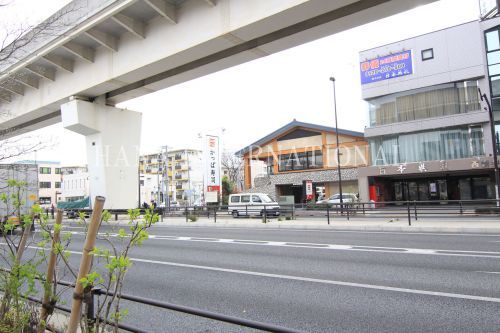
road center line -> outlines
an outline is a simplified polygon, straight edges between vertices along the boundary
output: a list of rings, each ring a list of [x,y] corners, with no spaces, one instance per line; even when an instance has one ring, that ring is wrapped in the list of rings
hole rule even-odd
[[[486,251],[457,250],[437,249],[428,249],[408,248],[390,247],[370,246],[360,245],[338,244],[309,243],[274,241],[269,241],[242,239],[224,239],[210,238],[192,237],[178,236],[156,235],[150,235],[150,240],[182,241],[216,243],[222,243],[240,245],[272,246],[281,247],[303,248],[314,249],[321,249],[345,251],[377,252],[380,253],[396,253],[403,254],[426,255],[450,256],[465,257],[492,258],[500,259],[500,252]],[[99,233],[99,235],[117,236],[117,234],[111,234]],[[85,233],[72,231],[71,234],[83,234]]]

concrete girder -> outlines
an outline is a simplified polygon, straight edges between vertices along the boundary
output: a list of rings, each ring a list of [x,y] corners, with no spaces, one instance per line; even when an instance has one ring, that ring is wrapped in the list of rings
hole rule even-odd
[[[10,103],[12,101],[11,94],[7,91],[4,90],[0,88],[0,100],[2,100],[4,102]]]
[[[73,72],[74,65],[74,61],[70,59],[64,58],[64,57],[52,54],[48,54],[43,57],[46,61],[47,61],[59,68],[64,70],[68,72]]]
[[[115,15],[112,18],[115,22],[119,24],[128,31],[137,37],[143,39],[146,37],[145,34],[145,24],[142,22],[130,17],[120,13]]]
[[[21,85],[11,84],[7,84],[3,83],[5,84],[1,86],[2,89],[10,92],[19,96],[24,96],[24,87]]]
[[[162,16],[170,22],[174,24],[177,23],[176,20],[176,11],[175,6],[169,3],[164,0],[144,0],[145,4],[146,3]]]
[[[87,62],[93,63],[94,62],[95,54],[95,50],[77,43],[72,41],[69,42],[63,45],[65,49],[79,58]]]
[[[51,81],[55,81],[55,70],[50,68],[38,65],[32,64],[25,66],[27,70],[36,75],[42,78],[47,79]]]
[[[118,51],[118,47],[119,39],[116,37],[112,35],[98,30],[94,28],[93,28],[86,31],[85,34],[104,47],[108,49],[113,52],[117,52]]]
[[[13,77],[14,80],[26,86],[31,88],[38,89],[39,85],[39,81],[38,78],[32,75],[25,74],[21,74]]]

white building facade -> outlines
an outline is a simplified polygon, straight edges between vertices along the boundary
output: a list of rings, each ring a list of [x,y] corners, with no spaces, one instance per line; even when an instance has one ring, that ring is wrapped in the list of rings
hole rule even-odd
[[[90,196],[89,174],[87,167],[83,166],[74,166],[70,167],[61,167],[62,177],[62,183],[60,201],[71,202],[83,199]]]
[[[368,50],[360,53],[360,66],[362,85],[362,97],[369,104],[370,124],[365,130],[365,136],[370,146],[371,166],[359,170],[360,195],[362,200],[387,201],[413,200],[418,201],[483,199],[495,198],[495,185],[493,151],[499,147],[500,93],[500,82],[495,75],[500,75],[500,17],[494,17],[487,20],[471,22]],[[487,103],[481,98],[479,91],[492,101],[496,127],[496,139],[492,134]]]

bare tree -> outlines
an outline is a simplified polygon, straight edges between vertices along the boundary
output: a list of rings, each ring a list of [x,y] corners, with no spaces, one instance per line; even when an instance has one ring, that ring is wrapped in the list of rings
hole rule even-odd
[[[11,71],[10,69],[15,63],[24,59],[46,39],[63,35],[69,25],[67,18],[70,14],[75,12],[76,8],[68,4],[62,11],[59,11],[42,22],[37,24],[28,24],[24,22],[13,25],[2,25],[0,22],[0,84],[13,87],[18,86],[23,82],[30,82],[30,74],[25,71]],[[7,139],[13,132],[9,129],[0,128],[0,162],[5,162],[9,160],[54,146],[53,140],[29,135]],[[6,100],[5,91],[0,88],[0,122],[9,119],[14,110],[12,110]],[[0,11],[4,11],[9,10],[9,5],[13,4],[15,0],[0,0]]]
[[[229,151],[224,151],[221,156],[221,164],[223,171],[227,172],[227,175],[230,181],[239,186],[243,178],[243,159],[237,156],[233,153],[227,152]]]

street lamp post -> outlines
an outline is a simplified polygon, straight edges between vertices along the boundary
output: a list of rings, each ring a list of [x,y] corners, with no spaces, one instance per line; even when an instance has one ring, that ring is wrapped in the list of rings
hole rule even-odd
[[[494,164],[495,184],[495,191],[496,205],[500,207],[500,178],[498,162],[498,158],[496,142],[496,136],[495,129],[494,116],[490,101],[489,100],[487,95],[482,93],[480,88],[478,88],[479,94],[482,101],[486,102],[487,106],[487,110],[489,114],[489,120],[490,124],[491,134],[493,153]]]
[[[338,130],[337,113],[336,98],[335,83],[335,79],[334,77],[330,77],[331,82],[332,80],[333,90],[334,103],[335,125],[336,136],[337,158],[337,170],[338,172],[339,190],[341,209],[341,213],[342,211],[343,205],[342,182],[341,175],[340,156],[339,135]]]

